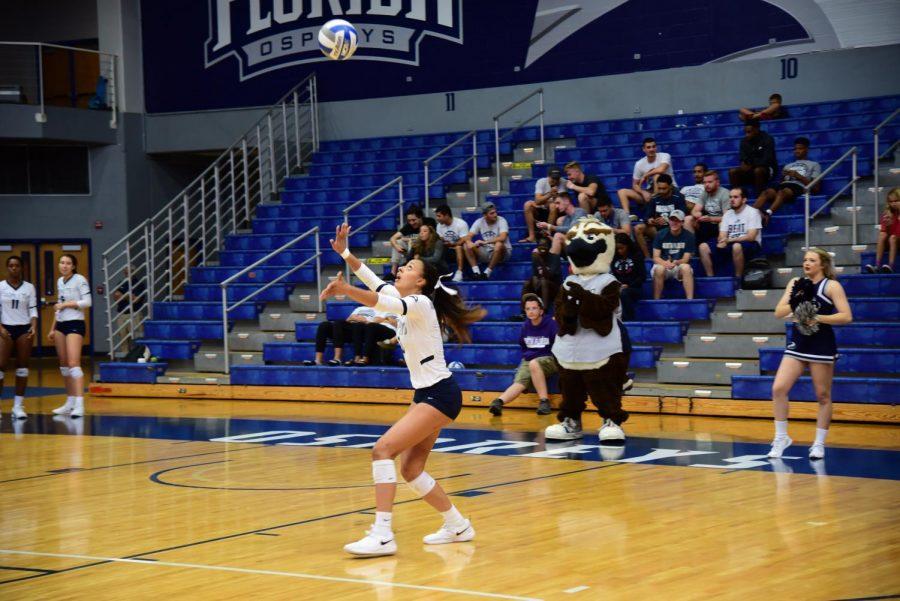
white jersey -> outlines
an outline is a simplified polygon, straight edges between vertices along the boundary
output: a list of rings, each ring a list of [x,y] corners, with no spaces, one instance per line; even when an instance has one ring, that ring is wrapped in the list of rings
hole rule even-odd
[[[378,301],[375,307],[377,311],[396,314],[398,318],[397,336],[404,353],[405,361],[410,374],[411,385],[415,390],[429,387],[451,376],[445,362],[441,329],[432,301],[425,295],[410,295],[402,298],[394,286],[386,283],[379,278],[364,264],[355,273],[368,288],[378,293]]]
[[[70,276],[67,281],[61,276],[57,282],[57,294],[59,302],[77,301],[79,308],[67,308],[57,312],[56,317],[57,322],[84,320],[84,309],[91,306],[91,291],[90,286],[86,279],[81,275],[76,273]]]
[[[22,281],[16,289],[10,285],[6,279],[0,282],[0,323],[5,326],[17,326],[30,325],[31,319],[38,317],[36,292],[34,286],[28,282]]]
[[[446,225],[442,223],[437,224],[436,232],[441,239],[446,243],[455,244],[469,233],[469,226],[462,218],[454,217],[450,225]]]

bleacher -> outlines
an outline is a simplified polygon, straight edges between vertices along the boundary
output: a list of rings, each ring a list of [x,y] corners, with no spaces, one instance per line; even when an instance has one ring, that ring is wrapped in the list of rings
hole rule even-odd
[[[488,197],[509,222],[514,249],[510,262],[499,265],[490,280],[460,283],[461,294],[488,309],[487,319],[473,327],[473,345],[446,344],[447,359],[467,366],[457,372],[463,390],[500,391],[508,386],[520,355],[516,342],[521,284],[530,274],[530,245],[515,243],[526,235],[521,205],[533,196],[534,178],[544,176],[548,164],[579,160],[587,172],[600,175],[612,197],[617,188],[630,187],[633,162],[641,157],[641,139],[652,135],[663,151],[672,154],[678,186],[692,183],[690,169],[697,161],[719,170],[727,187],[727,169],[735,165],[743,128],[733,110],[709,113],[550,125],[545,131],[552,161],[534,162],[537,128],[521,128],[503,144],[504,175],[498,183],[493,176],[493,131],[478,132],[479,174],[457,170],[429,189],[431,208],[446,202],[469,223],[481,215],[476,204]],[[192,268],[183,301],[155,303],[142,340],[161,361],[205,375],[222,370],[221,282],[313,225],[320,225],[323,268],[332,274],[341,262],[326,243],[331,231],[343,220],[343,208],[402,174],[406,203],[424,202],[422,161],[459,137],[458,133],[437,134],[323,142],[304,175],[285,179],[279,202],[258,205],[251,230],[227,236],[215,262]],[[802,254],[803,202],[784,206],[763,231],[763,249],[776,266],[773,290],[743,291],[727,265],[717,269],[716,277],[696,276],[696,299],[686,301],[682,288],[669,281],[662,300],[641,300],[636,321],[626,324],[635,347],[630,367],[638,373],[637,389],[653,394],[763,400],[769,398],[772,380],[785,343],[785,324],[771,315],[787,279],[797,275]],[[316,323],[322,319],[343,319],[353,308],[352,302],[328,301],[324,315],[316,314],[315,269],[311,264],[231,313],[228,326],[232,385],[405,388],[406,370],[395,367],[304,367],[298,363],[312,358]],[[842,357],[836,365],[835,401],[887,403],[900,371],[900,275],[859,275],[861,265],[872,261],[875,233],[871,201],[858,214],[861,248],[851,246],[849,202],[841,198],[815,220],[810,242],[831,250],[854,312],[854,324],[836,328]],[[826,167],[853,145],[859,146],[859,174],[868,178],[874,167],[870,130],[900,104],[898,96],[789,106],[790,119],[763,122],[763,129],[775,138],[780,165],[791,161],[793,139],[800,134],[811,139],[810,158]],[[308,238],[228,288],[229,300],[241,299],[309,256],[315,240]],[[387,256],[386,238],[397,228],[397,214],[390,213],[350,240],[355,253],[379,267],[378,258]],[[103,364],[100,379],[109,382],[168,382],[165,366]],[[350,214],[350,225],[361,226],[397,202],[397,189],[389,188]],[[824,180],[821,192],[811,199],[815,211],[850,178],[849,161]],[[433,180],[460,162],[472,148],[462,144],[431,164]],[[900,125],[883,129],[884,148],[900,136]],[[811,397],[808,378],[794,388],[798,399]],[[471,197],[470,177],[482,179],[478,198]],[[653,299],[650,280],[645,285],[645,299]],[[523,174],[520,162],[533,163]]]

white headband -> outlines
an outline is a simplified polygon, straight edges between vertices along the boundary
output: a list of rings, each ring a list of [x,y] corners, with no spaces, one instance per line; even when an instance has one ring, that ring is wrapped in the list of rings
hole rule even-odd
[[[444,286],[441,280],[446,277],[450,277],[450,274],[446,274],[439,277],[435,285],[435,289],[439,288],[443,290],[448,294],[452,296],[458,296],[458,291],[454,289]]]

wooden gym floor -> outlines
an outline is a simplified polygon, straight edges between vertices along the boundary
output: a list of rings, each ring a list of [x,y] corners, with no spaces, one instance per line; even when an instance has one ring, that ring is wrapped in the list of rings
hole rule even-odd
[[[401,484],[394,519],[400,552],[391,558],[356,559],[343,554],[342,545],[361,536],[374,517],[368,446],[405,408],[386,405],[91,398],[83,421],[50,416],[63,397],[54,395],[26,400],[29,420],[12,424],[6,399],[0,424],[0,599],[421,599],[856,599],[900,596],[900,524],[895,512],[900,495],[900,431],[896,426],[834,424],[825,461],[809,462],[805,456],[815,425],[797,421],[790,426],[795,443],[783,461],[764,460],[772,421],[635,414],[625,427],[630,437],[624,450],[598,447],[596,415],[586,421],[586,439],[563,445],[546,445],[540,432],[553,419],[511,409],[493,420],[484,409],[466,409],[438,446],[428,466],[477,528],[474,542],[435,547],[422,545],[421,537],[439,527],[440,517]]]

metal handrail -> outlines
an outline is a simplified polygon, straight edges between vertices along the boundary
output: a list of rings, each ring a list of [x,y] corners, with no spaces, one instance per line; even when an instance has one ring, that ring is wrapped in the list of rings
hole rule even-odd
[[[852,188],[851,196],[852,204],[851,214],[852,240],[852,245],[856,246],[858,241],[857,224],[856,182],[860,179],[858,175],[858,148],[854,146],[833,162],[829,167],[824,170],[815,178],[803,187],[805,200],[804,217],[804,238],[805,244],[804,249],[810,249],[810,222],[825,209],[829,206],[849,188]],[[852,168],[850,181],[830,198],[826,203],[811,215],[810,212],[811,190],[848,157],[852,157]]]
[[[403,189],[403,176],[398,176],[342,210],[343,214],[343,223],[349,224],[349,214],[351,210],[373,199],[374,196],[396,184],[398,185],[398,201],[390,206],[390,207],[358,228],[356,228],[350,233],[350,237],[365,230],[370,225],[385,215],[397,208],[399,209],[399,221],[402,225],[403,219],[404,196]],[[345,264],[345,271],[346,281],[350,282],[350,271],[349,264]]]
[[[439,182],[450,174],[462,167],[471,160],[472,162],[472,176],[473,198],[475,203],[478,203],[477,142],[477,130],[471,130],[433,155],[423,161],[424,177],[424,210],[427,214],[430,209],[430,185]],[[430,182],[430,163],[470,137],[472,138],[472,155],[441,175],[438,179]]]
[[[880,200],[879,175],[879,160],[883,157],[879,151],[879,133],[881,129],[900,114],[900,109],[899,107],[886,118],[883,121],[873,128],[873,188],[875,216],[875,223],[878,224],[881,211]],[[898,141],[891,145],[884,154],[888,153],[897,146]]]
[[[321,292],[321,256],[320,243],[318,235],[319,226],[315,226],[285,244],[220,283],[222,311],[224,367],[226,375],[230,373],[230,354],[228,337],[229,333],[228,322],[228,312],[241,306],[303,267],[312,260],[316,260],[316,276],[317,298]],[[311,235],[315,235],[315,250],[314,254],[292,268],[240,300],[229,306],[227,298],[228,285],[249,272]],[[318,304],[318,312],[322,312],[322,302],[319,297]]]
[[[530,117],[523,123],[519,127],[531,121],[536,117],[540,117],[540,126],[539,124],[540,136],[541,159],[546,161],[545,146],[544,123],[544,93],[543,88],[538,88],[515,103],[494,116],[493,119],[494,124],[495,154],[496,181],[497,193],[501,190],[500,134],[499,118],[525,102],[536,95],[539,95],[539,112]],[[511,131],[515,131],[519,128],[517,128]],[[504,135],[505,138],[509,133]]]

